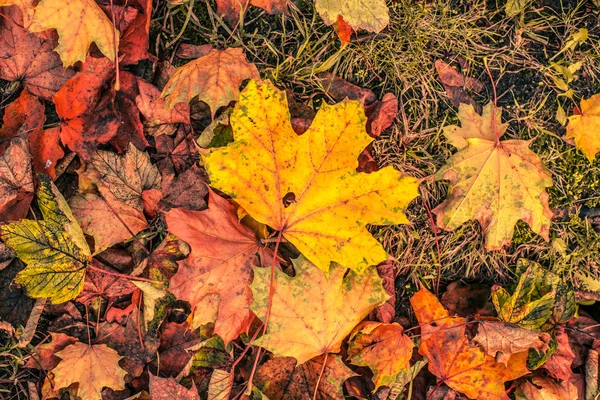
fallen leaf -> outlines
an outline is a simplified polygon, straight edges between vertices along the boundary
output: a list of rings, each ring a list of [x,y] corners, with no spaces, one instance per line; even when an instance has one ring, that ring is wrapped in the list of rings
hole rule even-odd
[[[598,140],[597,132],[600,130],[600,94],[597,94],[588,99],[582,99],[580,105],[580,113],[569,116],[569,122],[567,126],[567,131],[566,138],[571,138],[575,140],[575,144],[577,148],[581,149],[591,163],[595,159],[595,155],[600,151],[600,140]]]
[[[214,149],[203,160],[213,186],[232,196],[254,219],[277,230],[303,254],[322,270],[328,271],[331,260],[358,272],[387,259],[387,253],[365,228],[366,224],[383,225],[408,223],[404,211],[411,200],[417,196],[417,180],[388,167],[371,174],[356,173],[357,156],[371,141],[364,128],[366,120],[361,105],[355,101],[346,101],[333,106],[323,104],[308,131],[299,137],[292,129],[285,94],[272,86],[250,81],[230,117],[235,141],[226,147]]]
[[[389,23],[389,12],[385,0],[315,0],[315,8],[327,25],[332,25],[337,21],[339,16],[356,31],[360,29],[378,33],[384,29]]]
[[[0,0],[0,7],[10,6],[13,5],[17,6],[20,10],[23,18],[23,27],[26,28],[30,25],[34,12],[34,6],[35,0]]]
[[[139,11],[133,20],[121,34],[119,42],[119,54],[121,55],[120,62],[124,65],[135,64],[142,60],[151,59],[155,59],[152,55],[148,53],[149,43],[149,34],[152,11],[152,0],[134,0],[129,4],[136,5]]]
[[[227,105],[232,101],[237,100],[240,94],[239,87],[245,79],[259,79],[259,74],[255,65],[248,62],[242,48],[228,48],[222,51],[213,49],[206,55],[188,63],[176,70],[167,83],[160,96],[165,99],[165,103],[168,108],[172,108],[178,103],[187,103],[195,97],[209,105],[213,118],[217,110],[221,107]]]
[[[210,44],[200,45],[196,45],[185,43],[181,43],[177,50],[176,54],[178,58],[185,59],[195,59],[204,56],[210,52],[214,47]]]
[[[375,267],[368,268],[361,274],[351,271],[346,274],[347,268],[333,263],[328,276],[302,256],[293,261],[296,274],[293,278],[276,269],[273,282],[271,310],[266,334],[256,340],[254,344],[265,348],[278,356],[295,357],[299,365],[321,354],[339,352],[342,341],[366,315],[388,299]],[[250,308],[264,323],[270,297],[270,281],[271,271],[267,268],[254,268],[254,281],[251,286],[254,300]]]
[[[383,97],[381,101],[378,100],[369,105],[365,105],[365,111],[367,118],[367,133],[372,137],[379,137],[383,131],[391,125],[398,112],[398,100],[394,94],[390,93],[386,93]]]
[[[33,198],[34,188],[33,178],[31,166],[31,158],[27,143],[23,138],[14,138],[7,150],[0,157],[0,221],[7,222],[22,219],[28,214],[30,205]]]
[[[477,320],[476,333],[472,340],[476,344],[480,346],[486,354],[495,358],[498,363],[506,364],[513,354],[523,352],[533,348],[539,354],[546,352],[549,348],[548,344],[552,337],[547,333],[543,332],[541,333],[521,328],[515,325],[501,321],[485,320]]]
[[[270,14],[277,14],[286,13],[289,1],[290,0],[246,0],[242,1],[236,0],[217,0],[217,13],[222,16],[232,26],[238,23],[242,10],[245,12],[250,4],[251,5],[262,8]]]
[[[0,153],[4,152],[5,146],[3,142],[7,142],[11,139],[18,136],[27,139],[31,133],[38,133],[43,130],[43,126],[46,120],[44,107],[41,101],[37,97],[32,95],[25,88],[21,93],[17,99],[8,105],[4,111],[3,124],[0,130]]]
[[[460,281],[456,281],[449,284],[445,292],[441,298],[441,302],[445,308],[453,314],[463,317],[475,315],[486,316],[494,316],[494,309],[492,304],[489,300],[491,293],[491,289],[489,285],[481,284],[464,284]]]
[[[156,287],[156,285],[148,282],[140,281],[133,281],[132,283],[136,286],[142,291],[143,307],[143,312],[144,322],[147,330],[149,322],[154,321],[156,303],[167,295],[166,291],[160,288]]]
[[[538,264],[524,260],[520,260],[518,266],[521,273],[517,284],[511,294],[505,289],[497,285],[492,288],[492,301],[499,318],[504,321],[515,324],[526,329],[533,330],[542,329],[554,315],[558,307],[562,309],[557,290],[562,286],[559,277],[541,268]],[[564,323],[575,314],[576,306],[574,301],[559,313],[564,314],[563,321],[557,321],[549,325],[553,326],[557,323]]]
[[[296,360],[291,357],[279,357],[269,360],[257,369],[255,380],[257,386],[269,400],[313,399],[317,382],[323,370],[317,393],[317,400],[344,400],[342,388],[344,381],[356,374],[345,365],[339,355],[328,355],[326,360],[321,356],[296,366]],[[326,361],[325,367],[322,365]]]
[[[510,140],[499,141],[509,126],[501,123],[501,110],[490,103],[484,109],[483,116],[476,114],[472,106],[461,104],[458,115],[463,127],[454,125],[445,127],[444,134],[452,145],[458,148],[459,152],[453,155],[445,166],[435,174],[436,179],[451,181],[447,199],[432,211],[437,215],[437,224],[440,228],[451,231],[457,228],[465,222],[472,219],[479,221],[485,236],[486,250],[498,250],[511,243],[515,224],[520,220],[525,221],[533,231],[549,241],[549,226],[553,214],[548,205],[548,195],[546,188],[552,186],[551,176],[538,156],[528,148],[530,141]]]
[[[71,66],[78,61],[85,61],[90,46],[93,42],[105,56],[114,62],[115,50],[118,45],[119,35],[110,20],[94,0],[41,0],[36,7],[32,22],[28,29],[32,32],[41,32],[47,29],[56,29],[59,36],[58,47],[54,50],[59,53],[64,66]]]
[[[377,265],[376,268],[379,275],[382,279],[383,286],[387,294],[389,295],[389,299],[382,305],[378,307],[371,313],[367,319],[387,323],[392,323],[396,316],[396,309],[395,309],[397,297],[396,296],[395,282],[396,276],[396,267],[390,259]]]
[[[145,118],[144,125],[147,130],[149,135],[154,136],[173,133],[176,128],[171,126],[178,123],[191,124],[190,117],[190,108],[188,103],[178,103],[172,108],[166,107],[164,99],[160,97],[160,91],[154,86],[141,79],[138,78],[139,95],[135,99],[136,104],[142,114]]]
[[[160,336],[160,346],[158,350],[159,354],[158,358],[160,371],[165,374],[174,376],[179,374],[182,369],[186,366],[192,355],[187,349],[197,344],[200,340],[200,336],[196,330],[192,329],[186,322],[179,324],[172,322],[166,322]]]
[[[29,138],[30,144],[30,148],[33,159],[32,161],[35,172],[43,173],[49,176],[53,179],[56,179],[56,170],[55,170],[58,160],[62,159],[65,154],[59,142],[60,140],[60,127],[55,127],[41,131],[31,132]]]
[[[180,384],[173,378],[163,378],[149,374],[149,389],[152,400],[201,400],[197,389],[193,382],[190,390]]]
[[[115,107],[119,114],[120,124],[115,136],[111,138],[110,143],[117,148],[119,153],[125,152],[130,142],[142,152],[149,144],[144,133],[144,128],[140,116],[140,112],[136,103],[136,100],[139,94],[138,82],[138,78],[129,72],[120,71],[120,88],[116,93],[114,101]]]
[[[466,322],[464,318],[451,317],[434,295],[423,287],[410,300],[421,329],[421,344],[418,352],[427,358],[429,371],[451,388],[473,399],[507,399],[504,383],[518,378],[529,373],[526,367],[527,351],[511,355],[507,364],[497,363],[494,358],[484,353],[480,348],[469,346],[468,339],[465,334]]]
[[[0,320],[9,322],[14,326],[25,326],[36,300],[29,297],[24,289],[13,282],[18,273],[26,267],[20,260],[16,259],[13,251],[7,246],[0,242],[0,278]]]
[[[208,177],[205,171],[199,167],[195,162],[191,167],[184,172],[176,176],[175,172],[172,166],[168,165],[161,169],[162,185],[162,189],[163,197],[159,207],[164,211],[168,211],[172,208],[184,208],[189,210],[200,211],[207,208],[206,197],[208,193]]]
[[[212,374],[210,380],[208,391],[208,400],[229,400],[232,388],[234,377],[233,371],[229,372],[225,370],[219,369],[215,369]]]
[[[351,42],[351,38],[354,31],[351,25],[346,22],[341,15],[338,15],[336,22],[333,25],[335,31],[342,44],[342,46],[346,45]]]
[[[89,345],[79,342],[66,347],[55,355],[61,358],[61,362],[52,370],[57,388],[64,388],[78,382],[77,396],[86,400],[102,400],[102,387],[108,387],[114,390],[121,390],[125,389],[124,383],[125,371],[119,367],[119,361],[122,357],[114,350],[104,345]]]
[[[130,143],[124,156],[120,156],[112,152],[100,150],[95,153],[92,158],[91,163],[100,175],[99,178],[100,182],[108,188],[116,198],[133,207],[139,210],[143,210],[143,201],[142,197],[144,191],[156,189],[160,191],[161,187],[161,178],[158,170],[150,161],[148,154],[140,151]]]
[[[357,100],[364,104],[372,104],[378,99],[374,92],[367,88],[363,88],[353,84],[331,73],[318,73],[319,82],[323,87],[324,91],[334,99],[339,102],[347,98],[350,100]]]
[[[23,17],[18,13],[2,10],[5,17],[0,27],[0,47],[2,51],[2,57],[0,57],[0,79],[11,81],[21,81],[23,85],[29,92],[46,100],[51,100],[55,94],[75,72],[71,69],[65,69],[62,64],[58,55],[53,50],[57,41],[50,35],[35,35],[22,27]]]
[[[115,73],[111,62],[107,58],[97,59],[89,57],[83,65],[82,69],[61,88],[54,97],[54,102],[56,106],[56,111],[61,121],[60,125],[61,141],[73,151],[86,160],[91,159],[98,145],[107,142],[115,136],[120,125],[120,119],[114,105],[114,94],[106,88],[113,80]]]
[[[91,263],[95,263],[96,270],[92,269],[87,271],[82,292],[77,296],[76,301],[89,306],[94,300],[101,299],[108,299],[113,300],[119,297],[130,295],[136,288],[129,279],[122,276],[115,275],[118,271],[102,264],[93,259]],[[102,273],[102,270],[107,271]]]
[[[94,238],[94,254],[97,254],[114,245],[130,239],[141,231],[147,229],[148,225],[142,211],[137,209],[115,197],[108,188],[103,186],[98,188],[99,194],[87,193],[78,193],[70,199],[69,204],[73,213],[83,230]]]
[[[550,378],[544,377],[533,377],[529,380],[523,381],[517,388],[515,392],[515,396],[517,400],[578,400],[578,395],[576,387],[574,385],[567,381],[558,382]]]
[[[22,221],[0,226],[0,238],[9,246],[14,249],[18,257],[27,264],[27,268],[20,272],[14,282],[24,286],[31,297],[41,298],[48,297],[53,304],[61,303],[75,298],[83,288],[85,270],[91,254],[82,231],[70,210],[65,200],[49,177],[40,174],[38,177],[40,184],[37,194],[37,203],[43,217],[43,221],[22,219]]]
[[[25,367],[32,368],[41,369],[45,371],[49,371],[55,368],[61,360],[55,353],[62,350],[69,345],[76,343],[77,339],[62,333],[49,332],[51,340],[41,343],[36,346],[31,358],[27,360]]]
[[[387,324],[367,321],[358,325],[352,333],[349,340],[348,355],[348,361],[354,365],[370,367],[374,374],[375,391],[382,386],[389,386],[394,382],[398,373],[409,369],[414,345],[411,339],[404,334],[402,326],[397,323]]]
[[[547,361],[543,364],[543,368],[547,370],[549,375],[558,380],[563,381],[568,381],[571,377],[573,373],[571,367],[575,359],[575,354],[572,350],[569,342],[569,338],[565,328],[559,325],[555,329],[554,335],[555,335],[557,343],[557,351],[551,355]]]
[[[188,301],[192,307],[191,326],[195,328],[210,322],[215,322],[215,333],[223,339],[226,344],[238,337],[240,333],[247,331],[253,316],[248,310],[251,300],[251,294],[248,286],[251,280],[252,267],[260,263],[271,265],[272,255],[259,241],[252,230],[242,225],[239,221],[233,205],[211,191],[209,192],[208,209],[203,211],[194,211],[182,209],[173,209],[165,214],[169,232],[188,243],[192,250],[188,258],[179,262],[179,270],[171,280],[169,291],[179,299]]]

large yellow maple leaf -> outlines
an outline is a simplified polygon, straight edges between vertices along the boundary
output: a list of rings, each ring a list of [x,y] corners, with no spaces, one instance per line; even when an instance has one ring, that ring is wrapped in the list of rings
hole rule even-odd
[[[119,34],[115,29],[113,24],[94,0],[41,0],[37,6],[31,24],[28,29],[32,32],[38,32],[54,28],[58,33],[59,37],[58,46],[55,50],[59,53],[64,66],[67,67],[85,59],[91,44],[95,43],[100,51],[110,59],[114,61],[115,51],[118,46]]]
[[[235,140],[226,147],[215,149],[205,157],[205,164],[213,186],[232,196],[253,218],[277,230],[313,263],[327,273],[331,260],[359,272],[386,259],[387,254],[381,245],[364,227],[368,224],[382,225],[408,223],[404,212],[410,201],[416,197],[418,183],[415,178],[407,177],[390,166],[370,174],[356,172],[358,154],[372,141],[365,129],[366,118],[361,104],[356,101],[345,101],[332,106],[323,104],[308,131],[299,137],[292,128],[285,93],[268,84],[251,81],[243,92],[230,118]]]
[[[293,261],[296,277],[291,277],[277,269],[273,283],[272,302],[266,334],[256,340],[254,344],[265,348],[278,356],[294,357],[301,364],[321,354],[339,352],[342,341],[352,331],[354,327],[376,307],[386,302],[389,297],[382,286],[382,281],[374,267],[369,268],[364,274],[357,274],[340,265],[333,264],[328,277],[302,256]],[[254,268],[254,279],[251,288],[254,300],[250,308],[261,320],[265,321],[270,295],[271,270],[267,268]]]
[[[581,114],[570,116],[567,128],[567,138],[574,138],[576,147],[582,150],[591,163],[599,151],[600,153],[600,94],[596,94],[589,99],[582,99],[580,108]]]
[[[514,140],[500,140],[509,125],[501,123],[501,110],[491,103],[484,107],[483,115],[477,114],[472,105],[461,104],[458,116],[462,126],[445,126],[444,133],[450,143],[460,150],[449,159],[447,164],[435,174],[437,180],[450,180],[449,196],[445,201],[433,210],[437,217],[437,226],[447,230],[454,230],[465,222],[472,219],[479,221],[485,236],[487,250],[497,250],[510,243],[514,232],[514,227],[518,220],[526,222],[534,232],[549,240],[549,226],[553,214],[548,205],[548,195],[546,188],[552,186],[552,178],[539,157],[528,148],[530,141]]]

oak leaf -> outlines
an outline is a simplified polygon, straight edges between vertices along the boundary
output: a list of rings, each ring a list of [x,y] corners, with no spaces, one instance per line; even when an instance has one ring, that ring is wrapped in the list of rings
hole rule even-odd
[[[331,25],[337,22],[339,16],[356,31],[362,29],[377,33],[384,29],[389,23],[389,12],[385,0],[315,0],[315,8],[327,25]]]
[[[192,388],[188,389],[180,384],[173,378],[163,378],[149,374],[149,389],[150,395],[153,400],[201,400],[196,386],[193,382],[192,384]]]
[[[89,160],[99,144],[106,143],[115,136],[120,126],[120,119],[114,104],[114,94],[106,87],[113,82],[115,72],[111,63],[107,58],[97,59],[88,57],[81,70],[66,83],[54,96],[54,102],[56,106],[56,111],[61,121],[60,125],[61,139],[63,143],[85,160]]]
[[[366,321],[356,327],[350,338],[348,350],[349,362],[355,365],[369,367],[374,373],[375,391],[381,386],[389,386],[395,382],[396,375],[402,371],[409,369],[414,345],[410,338],[404,334],[402,326],[397,323],[388,324]]]
[[[31,158],[27,143],[23,138],[14,138],[7,150],[0,157],[0,221],[8,221],[17,220],[25,217],[28,213],[31,202],[33,198],[34,188],[32,171],[31,166]]]
[[[5,16],[0,27],[0,47],[2,51],[2,57],[0,57],[0,79],[11,81],[19,80],[29,92],[46,100],[51,100],[54,95],[75,72],[71,69],[65,69],[62,64],[58,55],[52,50],[56,42],[55,38],[51,35],[37,35],[28,31],[21,26],[23,19],[22,15],[14,10],[6,10],[1,10]]]
[[[576,147],[581,149],[591,163],[599,151],[600,153],[600,138],[598,133],[600,130],[600,94],[595,94],[590,99],[581,99],[580,109],[580,113],[569,117],[569,122],[567,126],[567,133],[566,137],[574,139]]]
[[[458,317],[451,317],[434,295],[422,287],[411,299],[411,304],[421,327],[421,344],[418,352],[427,358],[429,371],[451,388],[473,399],[507,399],[504,383],[530,373],[526,367],[527,351],[513,354],[508,361],[507,365],[496,362],[494,358],[488,355],[480,348],[470,346],[465,334],[466,319]]]
[[[37,202],[44,220],[40,221],[26,219],[0,227],[0,237],[6,244],[14,249],[18,257],[29,266],[18,274],[15,282],[24,286],[31,297],[41,298],[48,297],[52,303],[61,303],[75,298],[83,288],[85,269],[90,258],[91,254],[83,233],[65,200],[49,177],[39,174],[40,185],[37,194]]]
[[[91,160],[91,164],[99,175],[97,179],[91,177],[92,181],[99,182],[108,188],[113,195],[121,201],[139,210],[143,210],[143,195],[145,191],[154,190],[160,191],[161,187],[161,177],[157,168],[150,162],[150,158],[148,154],[140,151],[130,142],[124,157],[112,152],[101,150],[96,151]],[[96,171],[90,171],[90,175],[94,175]]]
[[[97,254],[114,245],[130,239],[141,231],[149,227],[142,211],[116,198],[107,187],[98,187],[99,194],[89,193],[79,193],[70,199],[69,204],[73,213],[83,230],[94,238],[94,254]]]
[[[78,61],[85,61],[90,46],[93,42],[105,56],[114,62],[115,50],[118,46],[119,35],[111,21],[104,13],[94,0],[41,0],[35,9],[35,13],[29,29],[32,32],[40,32],[50,29],[56,29],[59,36],[58,47],[54,50],[59,53],[64,66],[71,66]]]
[[[387,259],[387,253],[365,228],[367,224],[383,225],[408,223],[404,212],[410,201],[417,196],[417,180],[406,176],[389,166],[371,174],[356,172],[358,154],[372,141],[365,130],[366,117],[360,103],[356,101],[345,101],[332,106],[323,104],[308,131],[299,137],[292,129],[285,94],[269,84],[250,81],[230,117],[235,141],[226,147],[214,149],[203,158],[213,186],[232,196],[254,219],[277,230],[311,261],[324,271],[328,271],[330,262],[334,261],[358,272]]]
[[[293,278],[276,269],[273,284],[272,302],[266,334],[256,340],[254,344],[266,348],[277,356],[294,357],[301,364],[321,354],[340,352],[341,342],[366,315],[389,298],[382,285],[382,281],[375,268],[371,267],[359,274],[335,263],[331,266],[328,276],[304,257],[293,260],[296,274]],[[264,322],[269,302],[270,282],[271,271],[266,268],[254,268],[254,280],[251,287],[254,300],[250,309]]]
[[[286,400],[314,398],[316,385],[322,370],[322,375],[316,395],[317,400],[344,400],[342,388],[344,381],[356,374],[345,365],[339,355],[328,355],[326,359],[324,355],[297,366],[293,357],[279,357],[269,360],[258,368],[255,379],[257,386],[269,400]]]
[[[194,211],[182,209],[173,209],[165,214],[169,232],[188,243],[192,250],[188,258],[179,262],[179,270],[171,280],[169,290],[179,299],[188,301],[192,307],[191,325],[195,328],[210,322],[215,322],[215,333],[228,343],[236,338],[249,327],[252,317],[248,309],[251,301],[251,294],[248,286],[251,280],[252,267],[259,264],[258,254],[265,265],[271,265],[272,255],[260,242],[252,230],[244,226],[239,222],[234,206],[210,190],[207,211]]]
[[[54,375],[54,382],[58,388],[64,388],[78,382],[77,396],[84,400],[102,400],[102,387],[108,387],[114,390],[121,390],[125,389],[124,383],[125,371],[119,367],[119,361],[122,357],[114,350],[104,345],[89,345],[79,342],[66,347],[55,355],[61,358],[61,362],[52,371]]]
[[[570,381],[563,381],[559,382],[547,377],[534,377],[529,380],[524,381],[518,386],[515,392],[515,396],[517,400],[575,400],[579,399],[576,387]]]
[[[479,320],[477,323],[477,332],[472,341],[483,349],[486,354],[495,358],[497,362],[506,364],[509,360],[512,354],[534,349],[539,354],[546,352],[549,348],[548,344],[551,340],[551,336],[548,333],[531,331],[503,321],[485,320]]]
[[[195,97],[209,105],[213,117],[218,109],[222,106],[228,105],[231,101],[237,100],[240,94],[239,87],[245,79],[259,79],[259,74],[255,65],[248,62],[241,48],[228,48],[222,51],[213,49],[206,55],[179,67],[171,77],[162,92],[161,97],[165,99],[165,103],[168,108],[172,108],[178,103],[187,103]]]
[[[526,222],[534,232],[548,240],[550,223],[553,214],[548,205],[548,194],[545,189],[553,185],[551,177],[538,155],[528,149],[530,141],[510,140],[499,141],[509,126],[501,123],[501,109],[490,103],[484,109],[483,115],[477,114],[471,105],[461,104],[458,116],[463,126],[448,126],[444,128],[444,134],[450,143],[459,149],[436,174],[436,179],[450,181],[448,198],[432,211],[437,215],[437,223],[440,228],[447,230],[454,230],[465,222],[472,219],[478,220],[485,235],[486,250],[497,250],[510,243],[514,232],[514,227],[518,220]]]

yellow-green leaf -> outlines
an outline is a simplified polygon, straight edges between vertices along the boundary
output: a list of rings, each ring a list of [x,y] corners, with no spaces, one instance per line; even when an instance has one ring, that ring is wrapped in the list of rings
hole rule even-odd
[[[417,180],[404,175],[390,166],[370,174],[356,172],[358,156],[372,140],[365,131],[366,119],[363,108],[358,101],[345,101],[332,106],[325,104],[321,107],[308,131],[299,137],[292,128],[285,93],[268,84],[251,81],[243,92],[230,118],[235,141],[224,148],[213,149],[204,159],[213,186],[232,196],[255,220],[282,232],[284,237],[318,267],[327,273],[331,260],[358,272],[387,259],[387,254],[381,245],[366,229],[366,224],[383,225],[408,223],[404,212],[410,201],[417,196]]]
[[[39,32],[53,28],[57,30],[59,36],[58,47],[54,50],[58,52],[65,67],[71,66],[78,61],[84,61],[91,44],[95,43],[100,51],[111,60],[114,60],[115,50],[118,46],[119,33],[111,22],[94,0],[41,0],[35,9],[35,13],[29,29],[32,32]]]
[[[491,250],[500,249],[511,242],[515,224],[520,220],[526,222],[534,231],[548,241],[550,222],[553,214],[549,206],[546,188],[552,186],[552,179],[540,158],[528,148],[530,142],[519,140],[500,140],[509,126],[501,123],[501,110],[490,103],[484,109],[483,115],[477,114],[471,105],[461,104],[458,116],[463,126],[445,126],[444,133],[450,143],[459,149],[435,175],[438,180],[448,180],[450,184],[448,198],[434,210],[438,226],[447,230],[454,230],[468,220],[478,220],[485,235],[486,249]]]
[[[567,126],[567,133],[566,138],[574,138],[576,147],[582,150],[590,162],[594,160],[597,153],[600,152],[600,94],[595,94],[591,98],[581,100],[580,114],[573,115],[568,118],[569,122]]]
[[[342,341],[364,317],[389,298],[382,285],[382,281],[374,266],[361,275],[333,263],[328,277],[302,256],[294,261],[295,277],[291,277],[276,269],[275,274],[271,311],[266,334],[255,341],[256,345],[266,348],[277,356],[294,357],[301,364],[321,354],[338,352]],[[250,308],[264,322],[268,308],[271,270],[267,268],[254,268],[254,280],[251,286],[254,301]]]
[[[339,16],[355,30],[364,29],[373,32],[379,32],[385,28],[389,22],[389,12],[385,0],[315,0],[315,7],[317,11],[321,16],[326,24],[331,25],[337,21]]]
[[[65,200],[51,180],[46,175],[38,175],[40,183],[37,196],[39,208],[44,220],[27,220],[0,226],[0,237],[6,244],[14,249],[17,255],[27,266],[16,278],[15,282],[24,286],[30,296],[38,298],[49,298],[54,303],[61,303],[75,298],[82,291],[86,265],[90,258],[90,251],[82,231],[70,210]]]

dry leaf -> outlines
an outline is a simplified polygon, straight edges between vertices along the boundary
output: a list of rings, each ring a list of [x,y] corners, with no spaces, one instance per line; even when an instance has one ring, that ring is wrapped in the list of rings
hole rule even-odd
[[[29,207],[33,198],[34,188],[33,177],[31,167],[31,158],[27,143],[23,138],[16,138],[11,141],[10,147],[0,156],[0,220],[5,222],[17,220],[24,218],[29,213]]]
[[[232,196],[254,219],[279,231],[304,255],[324,271],[328,271],[330,262],[334,261],[360,272],[387,259],[387,253],[365,228],[367,224],[388,225],[408,222],[404,212],[410,201],[417,196],[417,180],[406,176],[389,166],[372,174],[356,173],[358,155],[372,140],[364,130],[366,119],[361,104],[355,101],[347,101],[331,106],[323,104],[308,131],[299,137],[292,128],[285,94],[272,86],[250,81],[230,117],[235,140],[226,147],[214,149],[203,158],[213,186]]]
[[[248,62],[241,48],[228,48],[222,51],[214,49],[204,56],[192,61],[176,70],[169,80],[162,92],[161,97],[165,99],[165,103],[168,108],[172,108],[179,103],[187,103],[195,97],[209,105],[213,117],[219,108],[228,104],[232,101],[237,100],[239,96],[239,87],[245,79],[259,79],[259,74],[255,65]]]
[[[240,13],[247,10],[248,5],[250,5],[262,8],[270,14],[277,14],[286,13],[289,1],[290,0],[246,0],[242,1],[236,0],[217,0],[217,13],[222,16],[232,27],[239,22]]]
[[[315,0],[315,8],[327,25],[332,25],[337,21],[339,16],[356,31],[363,29],[377,33],[383,30],[389,24],[389,12],[385,0]]]
[[[516,388],[515,395],[517,400],[577,400],[579,399],[576,387],[571,383],[567,381],[558,382],[546,377],[534,377],[529,380],[524,381]]]
[[[520,220],[526,222],[534,232],[548,240],[550,223],[553,214],[548,205],[548,194],[545,189],[553,185],[551,177],[538,155],[528,149],[530,141],[510,140],[500,141],[508,126],[501,123],[501,110],[490,103],[484,109],[483,116],[476,114],[472,106],[461,104],[458,115],[462,126],[448,126],[444,128],[444,133],[450,143],[460,150],[435,174],[437,180],[450,180],[449,197],[432,211],[437,215],[437,224],[440,228],[452,231],[468,220],[476,219],[481,225],[485,238],[487,250],[497,250],[511,243],[515,224]]]
[[[272,302],[266,334],[256,340],[253,344],[266,348],[277,356],[294,357],[301,364],[321,354],[339,352],[342,341],[366,315],[388,299],[375,267],[370,267],[361,274],[351,271],[346,274],[347,268],[333,263],[328,276],[302,256],[293,261],[296,274],[293,278],[276,269],[273,284]],[[269,300],[271,270],[267,268],[254,268],[254,280],[251,286],[254,299],[250,309],[264,322]]]
[[[150,374],[149,375],[149,389],[152,400],[201,400],[195,385],[192,382],[192,388],[188,389],[180,384],[173,378],[163,378]]]
[[[557,343],[557,350],[548,359],[543,365],[542,367],[547,370],[549,375],[560,381],[568,381],[571,377],[573,373],[571,367],[576,357],[570,346],[568,334],[566,333],[566,329],[562,326],[557,326],[554,333]]]

